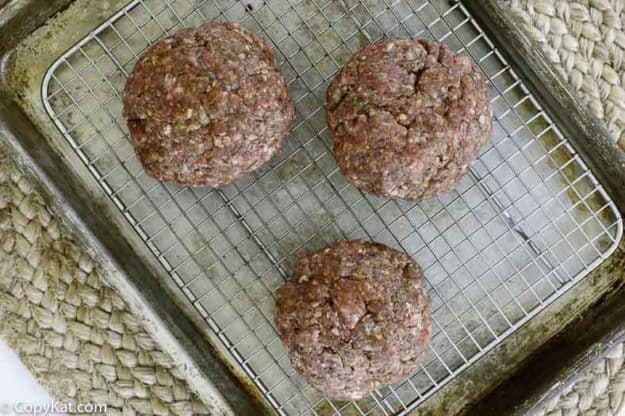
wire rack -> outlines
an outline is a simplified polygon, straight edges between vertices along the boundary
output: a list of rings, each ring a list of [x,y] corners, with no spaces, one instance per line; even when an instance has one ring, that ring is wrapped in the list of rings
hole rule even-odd
[[[48,71],[43,84],[43,102],[50,116],[86,166],[171,277],[230,352],[232,362],[242,368],[279,414],[347,414],[386,415],[407,413],[481,357],[584,276],[612,252],[623,234],[620,214],[593,175],[461,4],[447,0],[341,1],[317,0],[214,1],[210,0],[134,0],[58,59]],[[283,151],[255,174],[223,189],[192,189],[154,181],[143,172],[130,144],[121,111],[121,95],[127,75],[142,52],[153,42],[181,27],[197,25],[210,20],[238,21],[249,29],[263,34],[272,44],[297,108],[297,121]],[[325,89],[335,74],[356,50],[385,36],[437,39],[472,56],[486,76],[494,111],[494,137],[455,192],[420,204],[369,196],[349,185],[337,170],[323,110]],[[314,391],[293,371],[273,326],[274,292],[287,278],[298,256],[345,237],[376,240],[411,254],[423,266],[433,304],[433,343],[420,369],[405,383],[381,390],[355,403],[334,402]]]

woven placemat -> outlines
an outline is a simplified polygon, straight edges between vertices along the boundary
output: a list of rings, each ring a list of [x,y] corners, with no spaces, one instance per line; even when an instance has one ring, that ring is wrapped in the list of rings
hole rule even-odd
[[[625,378],[624,353],[625,345],[619,344],[611,350],[606,357],[564,390],[562,394],[548,401],[544,407],[535,416],[547,416],[600,415],[604,416],[619,415],[625,415]]]
[[[208,414],[206,407],[191,393],[180,371],[173,365],[171,360],[144,330],[140,321],[130,312],[126,303],[107,283],[98,267],[89,256],[79,248],[68,231],[62,228],[44,205],[42,200],[16,166],[0,152],[0,335],[18,354],[27,367],[58,400],[75,405],[82,403],[93,403],[107,405],[107,415],[189,415]]]

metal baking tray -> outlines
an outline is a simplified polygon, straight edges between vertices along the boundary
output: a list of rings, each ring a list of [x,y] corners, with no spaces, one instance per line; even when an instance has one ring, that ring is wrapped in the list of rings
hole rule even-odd
[[[103,203],[118,212],[110,220],[141,244],[139,259],[158,266],[175,301],[190,306],[183,311],[212,336],[220,357],[275,412],[286,415],[327,414],[399,415],[416,409],[434,395],[439,395],[480,368],[479,363],[564,295],[614,252],[623,236],[622,219],[608,179],[576,151],[571,138],[551,116],[471,14],[476,6],[447,0],[340,1],[320,0],[280,1],[132,0],[58,57],[43,74],[40,93],[44,110],[61,133],[64,157],[71,157],[98,189]],[[176,29],[214,20],[236,21],[270,40],[296,105],[297,121],[283,151],[257,172],[224,189],[190,188],[157,182],[144,173],[132,149],[121,112],[121,90],[138,56],[151,44]],[[484,72],[494,112],[493,139],[455,191],[431,201],[418,203],[374,197],[349,186],[336,167],[323,107],[326,86],[349,57],[363,46],[389,36],[435,39],[470,55]],[[381,242],[411,254],[423,267],[433,303],[433,343],[420,369],[410,379],[352,403],[332,401],[313,390],[293,371],[273,326],[274,291],[286,280],[298,256],[343,238],[363,238]]]
[[[285,414],[342,413],[351,407],[363,414],[397,414],[414,408],[584,276],[614,250],[623,232],[619,213],[599,183],[461,5],[443,2],[327,2],[164,2],[135,0],[58,59],[44,78],[42,94],[47,111],[94,176],[196,308],[275,409]],[[225,189],[194,189],[156,182],[145,174],[133,151],[121,113],[121,91],[135,60],[150,44],[179,28],[219,19],[237,21],[271,40],[297,108],[298,119],[283,153],[257,173]],[[482,154],[456,192],[421,204],[371,197],[348,185],[336,167],[324,114],[324,93],[329,82],[354,51],[385,36],[434,38],[471,55],[486,75],[495,117],[493,143]],[[337,404],[318,394],[293,372],[272,324],[275,291],[289,275],[296,257],[341,238],[364,238],[389,244],[414,256],[423,267],[433,302],[433,343],[419,372],[402,384],[382,390],[355,404]]]

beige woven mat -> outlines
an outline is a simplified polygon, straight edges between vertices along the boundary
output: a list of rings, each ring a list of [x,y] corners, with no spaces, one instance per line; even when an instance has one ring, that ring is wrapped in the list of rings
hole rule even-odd
[[[611,133],[625,151],[625,0],[508,0],[506,3],[514,15],[524,23],[531,38],[538,42],[563,78],[569,82],[582,96],[593,113],[606,122]]]
[[[67,403],[94,403],[107,405],[107,414],[128,416],[138,414],[173,415],[208,414],[207,410],[189,390],[181,374],[145,331],[119,295],[107,285],[97,266],[72,240],[72,236],[51,216],[38,195],[14,164],[0,153],[0,335],[19,355],[28,368],[57,399]]]
[[[178,415],[207,414],[206,408],[195,398],[170,360],[144,331],[123,300],[108,286],[90,257],[81,251],[42,204],[41,200],[14,165],[0,154],[0,334],[20,355],[25,364],[56,397],[65,401],[106,403],[109,414],[132,415],[137,414]],[[561,73],[583,96],[594,113],[605,120],[616,140],[625,148],[625,0],[509,0],[510,11],[524,21],[533,38],[540,43]],[[619,345],[601,362],[540,411],[541,415],[569,415],[584,414],[611,415],[625,412],[625,367],[623,363],[623,345]]]
[[[609,352],[607,356],[588,372],[580,377],[559,396],[551,400],[535,416],[548,416],[599,415],[625,415],[625,385],[624,344],[619,344]]]

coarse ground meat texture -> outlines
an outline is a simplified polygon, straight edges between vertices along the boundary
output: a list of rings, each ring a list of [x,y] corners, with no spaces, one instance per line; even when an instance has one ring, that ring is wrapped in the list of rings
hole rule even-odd
[[[128,79],[123,95],[124,113],[130,132],[130,138],[145,170],[151,176],[162,181],[171,181],[186,185],[219,187],[231,184],[239,177],[257,169],[279,150],[294,121],[294,108],[278,66],[268,45],[262,38],[233,23],[213,23],[194,28],[182,29],[153,45],[141,56]]]
[[[346,178],[356,186],[372,194],[414,200],[429,199],[454,188],[491,137],[492,113],[487,91],[480,71],[468,56],[454,53],[444,44],[422,40],[387,39],[357,52],[335,78],[327,91],[327,118],[330,129],[334,132],[334,150],[338,165]]]
[[[319,252],[302,256],[297,264],[291,280],[279,289],[275,321],[282,340],[289,353],[292,366],[318,390],[332,398],[342,400],[358,400],[378,388],[399,382],[414,373],[424,356],[431,339],[430,300],[426,293],[421,269],[409,256],[381,244],[358,240],[337,242]]]

